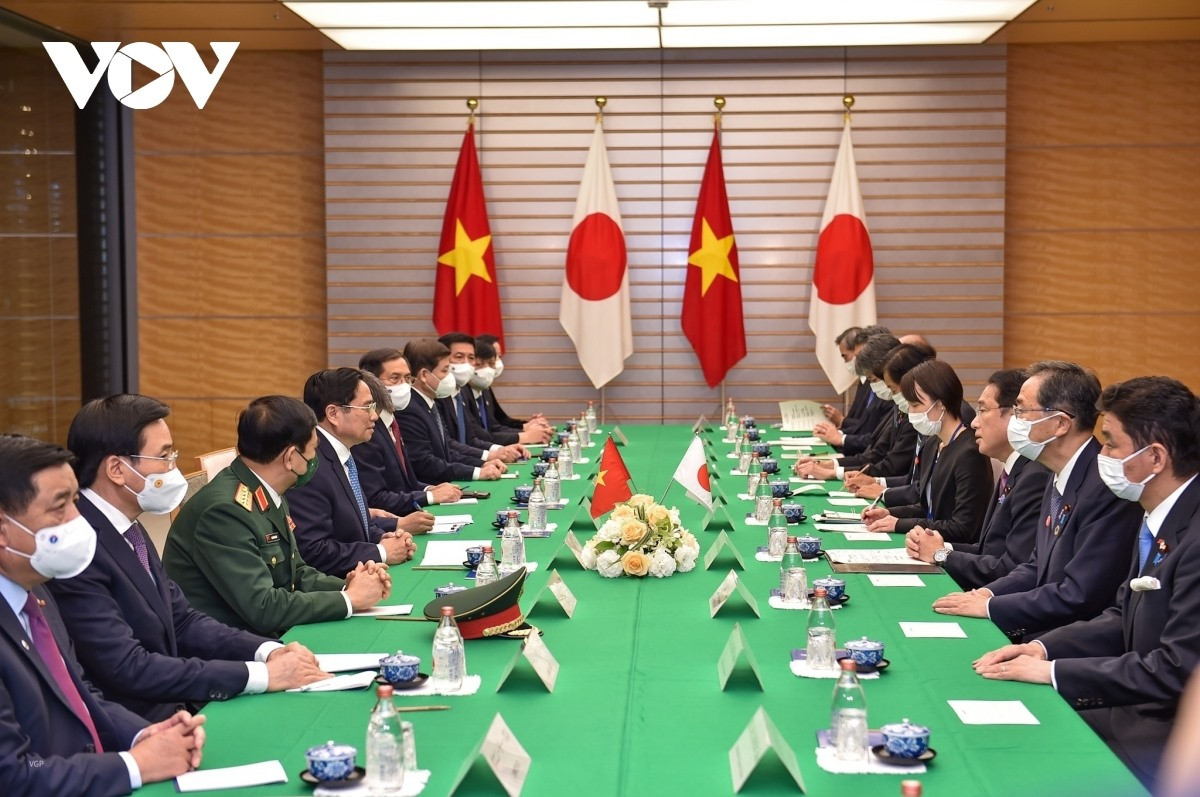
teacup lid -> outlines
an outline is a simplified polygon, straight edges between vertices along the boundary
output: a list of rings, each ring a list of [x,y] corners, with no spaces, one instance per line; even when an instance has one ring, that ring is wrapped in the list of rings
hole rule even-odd
[[[384,657],[380,661],[380,665],[394,665],[419,664],[420,658],[414,655],[406,654],[402,651],[398,650],[395,654]]]
[[[844,646],[846,649],[859,650],[882,650],[884,646],[883,643],[868,639],[865,635],[860,639],[847,641]]]
[[[813,584],[824,584],[828,585],[837,584],[845,584],[844,580],[830,576],[826,576],[814,580]]]
[[[930,733],[928,727],[911,723],[908,718],[904,718],[901,723],[892,723],[881,726],[881,732],[886,735],[900,737],[919,737],[926,736]]]
[[[773,479],[769,482],[772,486],[779,485],[789,485],[789,481],[785,479]]]
[[[309,758],[317,760],[335,760],[355,756],[358,749],[351,745],[340,744],[330,740],[324,744],[312,747],[307,750],[306,754]]]
[[[815,536],[806,534],[798,537],[798,542],[821,542],[820,538]],[[819,580],[828,580],[828,576],[824,578]]]

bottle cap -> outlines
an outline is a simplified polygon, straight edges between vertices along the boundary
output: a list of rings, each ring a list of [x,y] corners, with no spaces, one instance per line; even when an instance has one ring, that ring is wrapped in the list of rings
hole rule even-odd
[[[814,591],[814,597],[827,597],[827,591],[825,587],[816,587]]]
[[[922,793],[922,782],[915,780],[904,780],[901,784],[901,793],[902,797],[921,797]]]
[[[494,553],[493,546],[489,545],[483,545],[482,548],[482,552],[486,554],[489,553]]]
[[[856,662],[850,656],[839,660],[840,669],[844,671],[856,672]]]
[[[798,537],[789,535],[786,539],[787,543],[798,543]]]
[[[441,606],[441,613],[443,617],[453,617],[454,613],[454,606]]]
[[[773,499],[773,503],[776,508],[782,508],[782,503],[783,499],[779,498]]]
[[[393,686],[386,684],[382,684],[377,687],[377,697],[381,699],[393,697]]]

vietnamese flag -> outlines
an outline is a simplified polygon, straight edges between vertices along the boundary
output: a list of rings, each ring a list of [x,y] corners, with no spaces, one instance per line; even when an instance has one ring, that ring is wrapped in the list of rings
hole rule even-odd
[[[746,355],[746,348],[737,250],[728,204],[720,148],[719,129],[715,129],[698,198],[690,244],[682,313],[682,326],[700,361],[705,380],[710,388],[718,385],[725,377],[729,369]]]
[[[810,303],[809,326],[815,336],[815,355],[833,387],[840,393],[846,390],[857,380],[845,368],[836,343],[836,336],[849,327],[875,324],[877,320],[873,266],[873,254],[865,217],[852,146],[850,122],[846,117],[819,234]]]
[[[590,508],[591,517],[596,518],[612,510],[618,503],[630,500],[633,496],[628,484],[631,477],[613,440],[610,436],[606,441],[598,467]]]
[[[458,331],[473,335],[493,333],[504,343],[496,269],[472,122],[468,127],[462,143],[449,194],[438,251],[433,312],[433,322],[439,334]]]

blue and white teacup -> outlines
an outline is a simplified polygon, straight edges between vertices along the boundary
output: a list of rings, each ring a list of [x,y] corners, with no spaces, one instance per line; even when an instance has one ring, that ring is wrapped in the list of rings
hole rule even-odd
[[[337,744],[330,739],[327,743],[309,748],[305,753],[309,773],[317,780],[323,782],[344,781],[355,771],[357,750],[353,745]]]
[[[566,444],[569,437],[570,433],[569,431],[560,431],[556,433],[556,438],[558,441],[560,447]]]
[[[760,440],[760,435],[759,430],[755,427],[750,427],[746,429],[746,435],[750,441],[755,442]]]
[[[496,510],[495,525],[502,528],[508,524],[508,509]]]
[[[773,498],[786,498],[790,492],[790,483],[786,480],[772,480],[769,482]]]
[[[768,457],[760,457],[760,464],[764,473],[773,474],[779,472],[779,465],[776,459]]]
[[[419,673],[421,659],[417,656],[406,654],[398,650],[396,654],[385,657],[380,660],[380,673],[387,682],[393,684],[405,684],[414,680]]]
[[[547,446],[542,449],[541,459],[545,462],[549,462],[549,460],[553,458],[557,459],[559,455],[559,448]]]
[[[844,647],[858,666],[876,668],[881,664],[884,658],[884,643],[869,639],[864,635],[861,639],[847,641]]]
[[[902,722],[885,724],[881,728],[885,748],[890,755],[900,758],[918,758],[928,750],[930,734],[929,728],[911,723],[908,718],[904,718]]]
[[[541,462],[534,462],[532,465],[532,476],[536,478],[544,476],[549,466],[548,462],[543,461]]]
[[[754,416],[744,415],[746,416],[742,416],[741,421],[743,425],[746,429],[751,429],[756,428],[756,420]]]
[[[845,581],[841,579],[832,577],[824,577],[813,580],[813,587],[825,587],[827,595],[830,601],[835,601],[843,599],[845,595]]]
[[[784,503],[782,506],[783,512],[789,523],[800,524],[805,516],[805,509],[803,505],[794,503]]]
[[[435,598],[439,598],[458,593],[459,592],[466,591],[468,587],[451,582],[435,588]]]
[[[481,562],[483,555],[483,550],[482,546],[472,546],[467,548],[466,549],[466,563],[473,567],[477,565]]]
[[[757,453],[761,457],[769,456],[771,449],[770,442],[758,442],[752,443],[751,449],[753,453]]]
[[[805,535],[798,538],[798,547],[803,558],[815,558],[819,553],[821,549],[821,542],[820,538],[809,535]],[[833,593],[828,593],[829,599],[834,599]],[[822,586],[819,582],[814,582],[814,586]]]
[[[528,503],[530,497],[534,486],[525,484],[527,485],[519,485],[514,488],[514,498],[517,503]]]

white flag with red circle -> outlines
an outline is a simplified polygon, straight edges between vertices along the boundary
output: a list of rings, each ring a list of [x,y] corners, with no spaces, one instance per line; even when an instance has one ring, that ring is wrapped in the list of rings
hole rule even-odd
[[[688,497],[711,510],[713,504],[708,467],[703,444],[699,436],[695,436],[673,476],[674,480],[684,487],[687,492]]]
[[[867,228],[852,146],[850,122],[846,119],[819,233],[810,304],[809,327],[814,332],[816,357],[834,388],[840,393],[846,390],[857,380],[846,369],[837,348],[836,337],[847,328],[875,324],[877,320],[872,246]]]

